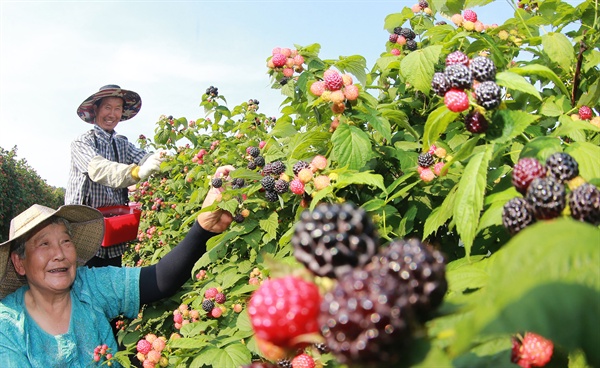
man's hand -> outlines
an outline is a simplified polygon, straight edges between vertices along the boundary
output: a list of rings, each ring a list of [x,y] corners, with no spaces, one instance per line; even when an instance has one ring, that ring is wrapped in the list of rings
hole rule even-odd
[[[138,175],[141,180],[145,180],[152,174],[160,170],[160,165],[164,159],[164,153],[161,149],[147,158],[144,162],[139,168]]]
[[[198,215],[197,220],[203,229],[216,233],[220,233],[227,229],[233,220],[231,213],[222,209],[218,209],[212,212],[204,212]],[[203,203],[202,208],[212,205],[215,201],[219,201],[221,198],[221,192],[225,190],[223,187],[219,188],[215,188],[211,186],[211,188],[207,194]],[[219,177],[225,179],[227,178],[230,172],[235,170],[234,166],[228,165],[222,166],[217,169],[214,176],[215,178]]]

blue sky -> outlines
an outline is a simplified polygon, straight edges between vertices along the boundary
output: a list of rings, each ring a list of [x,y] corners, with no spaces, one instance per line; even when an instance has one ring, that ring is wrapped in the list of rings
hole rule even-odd
[[[274,47],[289,47],[321,44],[321,59],[334,59],[340,56],[363,55],[369,69],[384,50],[389,33],[383,29],[385,17],[412,5],[418,1],[326,1],[25,1],[1,0],[0,5],[0,147],[7,150],[17,145],[19,159],[25,159],[49,185],[66,187],[70,163],[70,141],[91,127],[78,118],[75,111],[82,101],[106,84],[116,84],[139,93],[143,101],[142,109],[134,119],[120,123],[116,130],[135,142],[140,133],[152,138],[156,122],[162,114],[194,120],[205,116],[198,104],[206,88],[213,84],[226,98],[230,109],[249,98],[260,100],[260,112],[277,117],[282,97],[279,91],[271,89],[265,61]],[[484,24],[501,23],[514,13],[507,1],[496,1],[475,9]]]

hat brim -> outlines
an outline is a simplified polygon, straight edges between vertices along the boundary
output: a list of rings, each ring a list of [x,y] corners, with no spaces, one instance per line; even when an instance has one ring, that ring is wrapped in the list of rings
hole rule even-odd
[[[64,205],[55,211],[35,219],[35,224],[31,225],[29,229],[20,235],[0,244],[0,300],[26,283],[26,279],[17,273],[10,258],[10,249],[13,242],[25,236],[38,225],[52,216],[61,217],[67,220],[71,223],[72,233],[72,240],[76,247],[77,255],[77,265],[82,266],[96,254],[101,245],[104,234],[104,218],[101,212],[94,208],[83,205]]]
[[[141,110],[141,97],[135,92],[119,88],[106,88],[95,93],[82,102],[77,111],[78,116],[84,121],[93,125],[95,117],[94,106],[98,100],[107,97],[118,97],[123,99],[124,103],[122,116],[120,121],[131,119]]]

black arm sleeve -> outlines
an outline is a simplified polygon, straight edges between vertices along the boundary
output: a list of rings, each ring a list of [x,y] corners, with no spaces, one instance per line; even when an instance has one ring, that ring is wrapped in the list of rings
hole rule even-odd
[[[154,265],[141,268],[140,273],[139,287],[140,293],[140,304],[142,305],[157,301],[175,294],[180,287],[190,278],[190,274],[196,261],[206,252],[206,241],[216,234],[202,228],[195,220],[194,224],[186,236],[181,242]]]

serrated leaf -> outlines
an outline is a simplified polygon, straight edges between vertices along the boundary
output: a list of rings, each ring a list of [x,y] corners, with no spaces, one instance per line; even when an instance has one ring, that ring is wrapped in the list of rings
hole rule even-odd
[[[359,184],[373,186],[378,188],[385,192],[386,190],[382,176],[378,174],[373,174],[369,172],[345,172],[340,174],[338,178],[336,183],[336,187],[342,188],[351,185],[355,185]]]
[[[363,56],[359,55],[354,55],[350,56],[340,57],[340,60],[333,65],[341,71],[349,73],[355,76],[358,81],[362,84],[366,84],[366,60]]]
[[[600,337],[599,329],[600,291],[600,249],[598,242],[600,231],[597,227],[567,218],[561,218],[550,221],[541,221],[527,227],[515,236],[497,252],[490,257],[489,280],[485,289],[473,306],[474,310],[457,328],[457,340],[453,347],[454,353],[464,351],[471,343],[476,335],[491,335],[501,333],[514,333],[518,331],[535,331],[557,344],[570,349],[582,348],[592,365],[600,364],[600,351],[596,348]]]
[[[334,160],[338,161],[341,167],[347,166],[350,170],[357,170],[362,169],[371,157],[372,153],[371,143],[368,135],[359,128],[348,124],[340,124],[331,137],[331,141],[333,145],[332,155]]]
[[[541,136],[533,139],[526,144],[521,151],[519,158],[526,157],[534,157],[543,162],[545,161],[547,157],[556,152],[562,151],[561,142],[559,138]]]
[[[560,125],[557,129],[552,132],[551,136],[556,137],[567,136],[577,141],[586,141],[586,136],[585,131],[590,130],[598,132],[600,128],[597,127],[589,123],[588,121],[576,120],[571,119],[570,116],[565,115],[561,115],[559,118]],[[576,139],[579,137],[581,139]]]
[[[539,64],[530,64],[522,67],[518,67],[510,68],[510,72],[512,72],[521,75],[529,75],[533,74],[547,79],[554,83],[561,91],[564,95],[568,96],[570,94],[566,87],[560,78],[549,68],[543,65]]]
[[[583,93],[578,102],[579,107],[580,106],[584,105],[589,106],[594,106],[599,103],[598,102],[600,99],[600,83],[596,83],[590,87],[588,91]]]
[[[427,151],[433,142],[437,141],[441,134],[445,132],[449,124],[457,118],[460,114],[451,111],[444,105],[437,108],[437,109],[430,113],[425,124],[423,136],[423,151]]]
[[[391,141],[391,129],[390,122],[386,118],[377,115],[377,111],[366,105],[367,113],[365,117],[366,119],[377,132],[383,136],[386,140]]]
[[[453,212],[454,204],[456,193],[457,186],[454,186],[450,192],[446,196],[442,204],[434,209],[427,218],[424,225],[423,238],[426,238],[430,235],[437,231],[438,228],[448,221],[451,217]]]
[[[523,77],[518,74],[508,71],[497,73],[496,78],[496,83],[501,86],[503,86],[510,90],[514,90],[526,93],[535,97],[539,100],[542,100],[541,96],[536,88],[528,81]]]
[[[229,199],[231,200],[222,201],[217,204],[218,207],[227,211],[231,213],[231,214],[235,214],[236,211],[239,204],[238,200],[236,199]]]
[[[298,133],[297,129],[288,121],[280,120],[278,120],[275,125],[271,133],[272,136],[281,138],[290,137]]]
[[[207,345],[206,338],[201,338],[203,337],[197,338],[198,337],[191,338],[187,338],[182,338],[176,339],[169,342],[169,346],[172,348],[187,349],[201,349]]]
[[[410,83],[416,90],[428,94],[431,87],[431,83],[432,77],[435,71],[434,67],[438,62],[442,49],[441,45],[433,45],[411,52],[403,58],[400,64],[401,73],[409,84]]]
[[[492,124],[495,126],[501,126],[502,128],[501,136],[492,140],[497,143],[504,143],[509,141],[523,133],[527,127],[536,121],[539,117],[539,115],[534,115],[523,111],[515,110],[509,110],[505,109],[497,112],[493,117]]]
[[[573,46],[569,40],[564,34],[557,32],[548,32],[542,36],[542,44],[545,52],[551,60],[568,70],[575,59]]]
[[[313,131],[302,133],[298,133],[292,136],[288,144],[289,153],[289,157],[293,159],[300,160],[314,156],[314,149],[311,147],[326,147],[330,140],[331,134],[329,133]]]
[[[453,212],[453,218],[456,224],[458,234],[463,242],[467,256],[470,256],[470,251],[478,228],[480,213],[483,207],[483,202],[488,168],[493,152],[493,145],[488,145],[484,151],[476,154],[470,159],[459,182],[455,200]]]
[[[575,142],[566,148],[565,152],[570,154],[578,163],[580,176],[589,181],[596,178],[600,178],[600,147],[594,144],[587,142]]]
[[[268,218],[259,220],[260,227],[265,233],[263,240],[266,243],[276,238],[277,234],[278,221],[279,217],[277,212],[272,212]]]
[[[237,343],[238,344],[233,344],[220,348],[211,347],[207,349],[203,350],[202,354],[197,355],[195,359],[191,363],[190,367],[200,367],[204,366],[224,368],[237,368],[251,361],[252,357],[250,350],[243,344]]]

